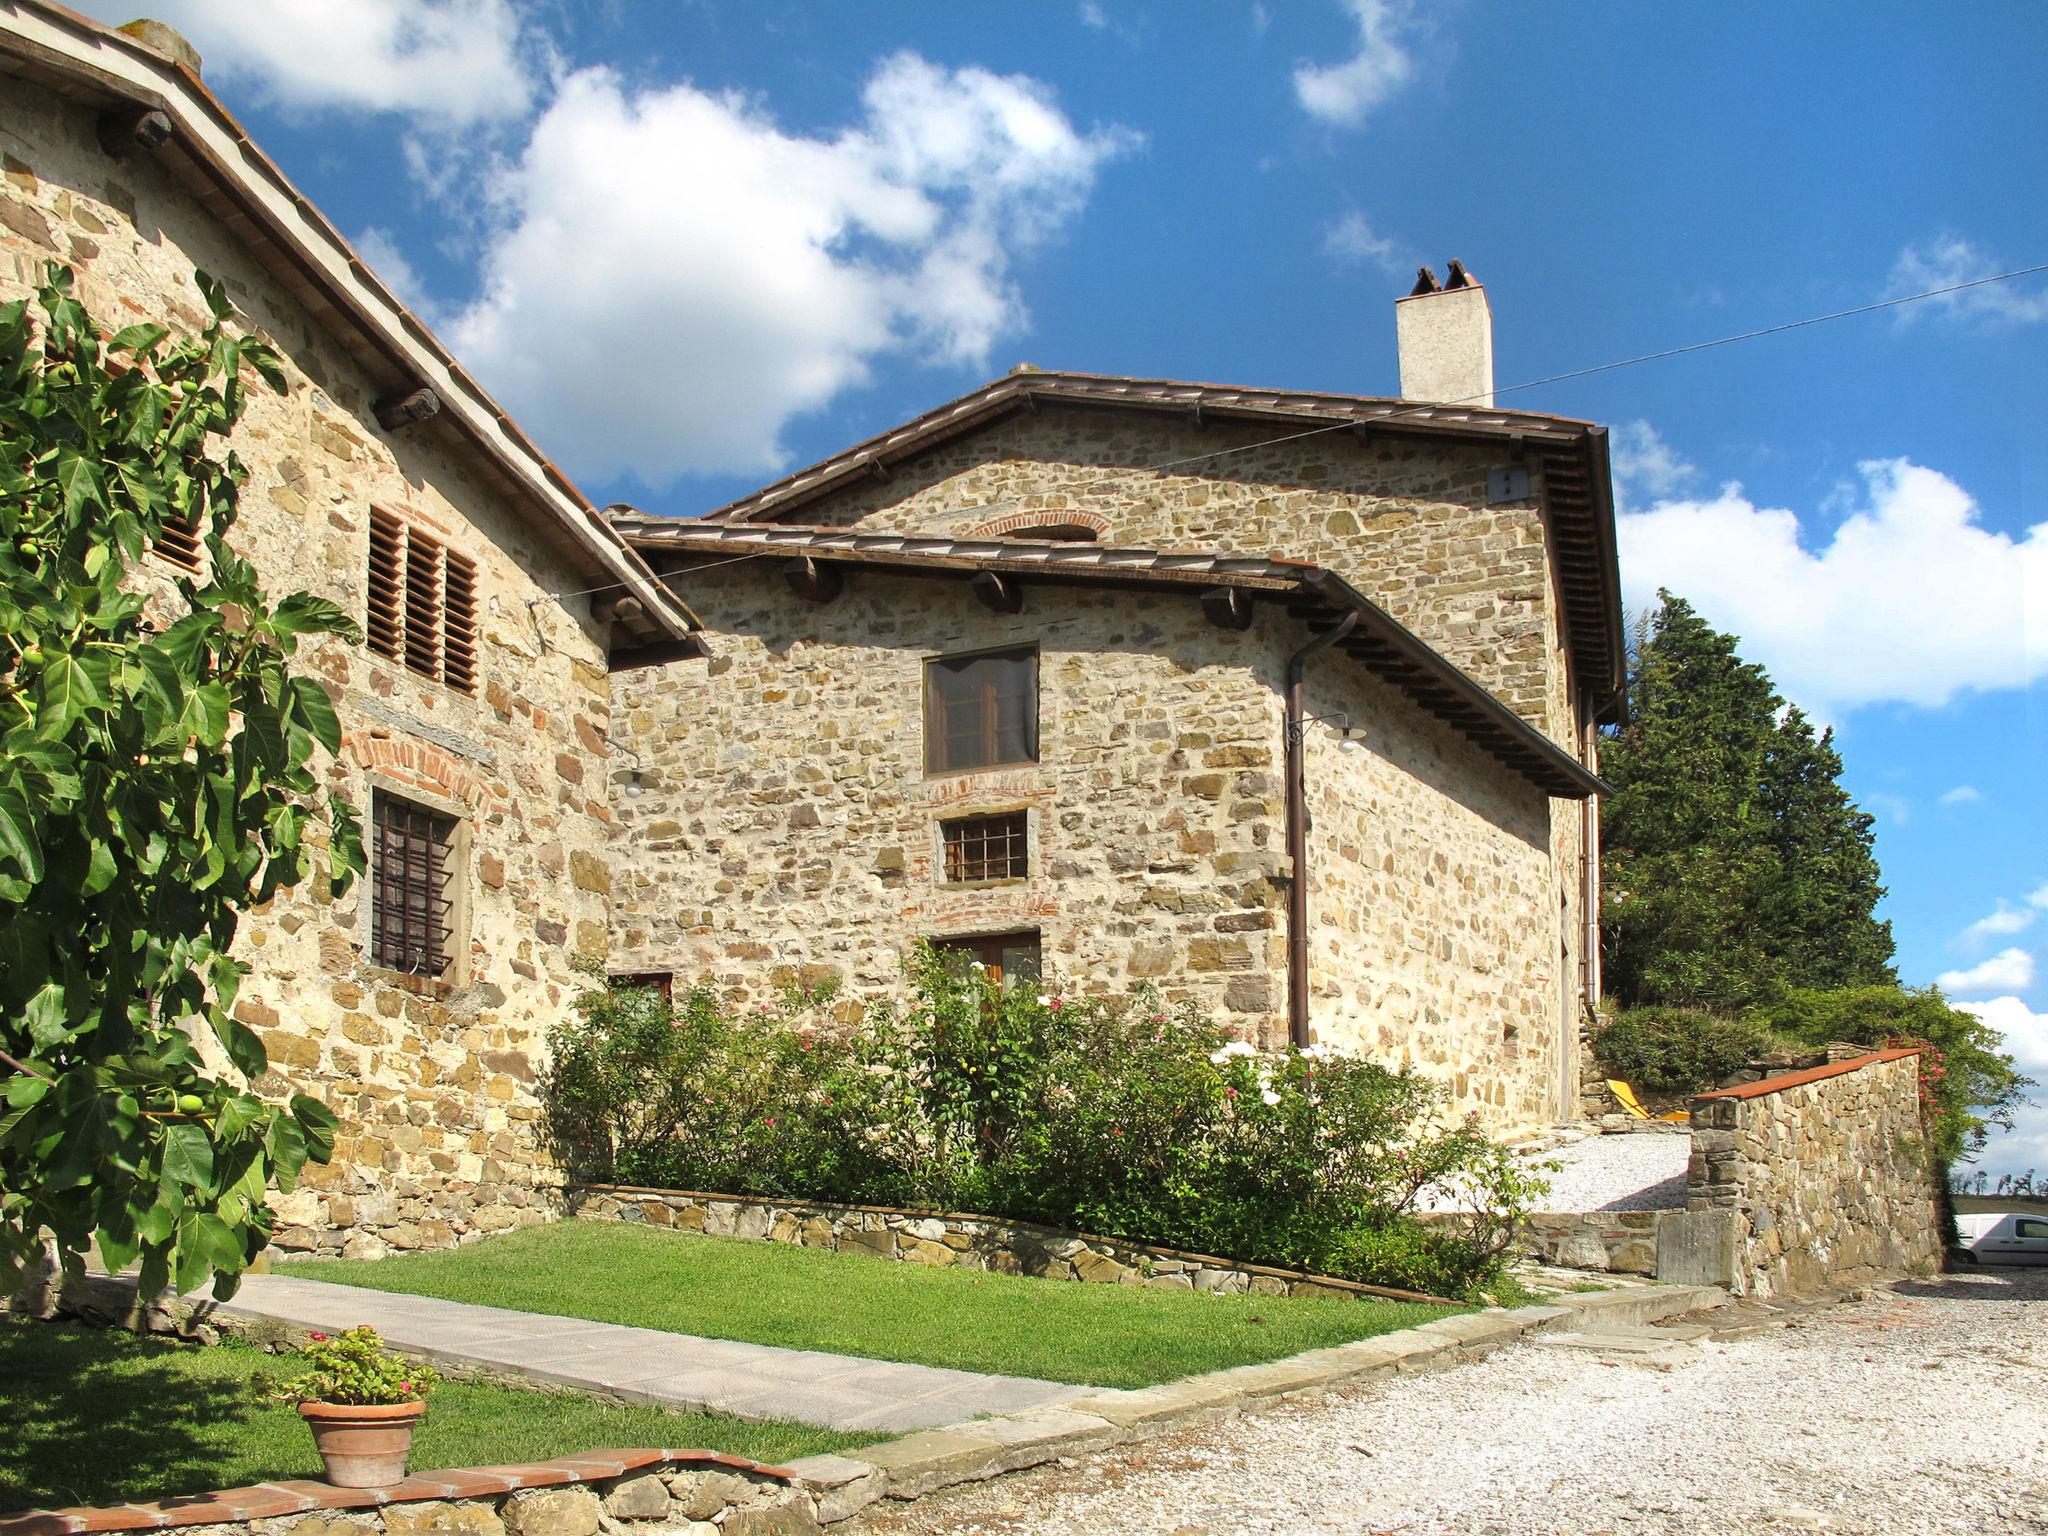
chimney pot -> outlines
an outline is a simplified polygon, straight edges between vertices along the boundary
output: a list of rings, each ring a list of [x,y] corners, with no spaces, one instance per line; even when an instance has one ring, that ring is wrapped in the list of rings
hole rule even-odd
[[[197,77],[201,72],[203,59],[195,47],[177,30],[159,21],[143,18],[128,22],[117,29],[119,33],[132,39],[174,63],[181,65]]]
[[[1484,289],[1455,258],[1449,264],[1449,283],[1439,288],[1427,268],[1422,269],[1431,286],[1418,282],[1414,291],[1396,302],[1401,395],[1403,399],[1493,407],[1494,393],[1491,313]]]

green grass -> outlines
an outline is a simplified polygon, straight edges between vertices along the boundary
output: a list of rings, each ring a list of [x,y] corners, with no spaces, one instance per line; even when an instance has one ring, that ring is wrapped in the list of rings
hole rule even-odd
[[[294,1260],[279,1272],[395,1292],[771,1345],[1100,1386],[1140,1387],[1397,1330],[1459,1311],[1425,1304],[1213,1295],[1115,1285],[1070,1283],[917,1265],[771,1243],[670,1233],[625,1224],[569,1221],[498,1236],[456,1249],[366,1262]]]
[[[324,1475],[308,1430],[293,1406],[257,1400],[249,1384],[253,1373],[280,1362],[253,1346],[228,1342],[207,1346],[110,1331],[0,1317],[0,1513],[35,1506],[96,1505],[198,1493],[270,1480]],[[595,1399],[447,1381],[435,1391],[414,1443],[410,1466],[422,1470],[543,1459],[589,1450],[657,1446],[706,1448],[773,1463],[870,1442],[875,1439],[794,1425],[603,1404]]]

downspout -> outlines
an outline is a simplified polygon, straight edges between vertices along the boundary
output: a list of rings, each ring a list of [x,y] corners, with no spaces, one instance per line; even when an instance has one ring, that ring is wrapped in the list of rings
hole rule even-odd
[[[1602,995],[1600,909],[1602,897],[1601,874],[1600,797],[1590,794],[1582,803],[1583,850],[1582,855],[1582,900],[1584,923],[1582,972],[1584,1004],[1589,1015],[1596,1011]],[[1588,770],[1597,773],[1597,726],[1588,710],[1581,759]]]
[[[1290,1041],[1297,1049],[1309,1046],[1309,957],[1307,847],[1308,817],[1306,801],[1304,728],[1306,667],[1310,659],[1345,639],[1357,625],[1360,614],[1354,610],[1345,612],[1331,630],[1315,638],[1290,656],[1286,670],[1284,709],[1286,820],[1286,849],[1292,871],[1288,892],[1288,1008]]]

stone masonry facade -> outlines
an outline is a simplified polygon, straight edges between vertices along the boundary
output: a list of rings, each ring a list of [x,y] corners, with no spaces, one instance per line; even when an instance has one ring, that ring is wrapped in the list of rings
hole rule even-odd
[[[1689,1209],[1736,1212],[1734,1290],[1741,1295],[1799,1294],[1939,1267],[1943,1253],[1937,1191],[1922,1119],[1918,1052],[1888,1049],[1836,1064],[1717,1091],[1693,1100],[1693,1150],[1689,1180]]]
[[[838,983],[850,1025],[868,1000],[899,991],[903,958],[918,939],[1036,931],[1054,989],[1128,997],[1149,986],[1271,1047],[1287,1040],[1282,682],[1286,658],[1307,636],[1281,613],[1264,609],[1246,632],[1216,630],[1190,595],[1036,587],[1018,615],[991,615],[963,581],[858,572],[830,604],[795,602],[774,566],[749,562],[678,582],[707,626],[714,656],[614,675],[614,725],[646,765],[647,792],[618,802],[613,966],[626,972],[665,971],[748,1002],[789,981]],[[1343,656],[1324,657],[1310,708],[1348,708],[1362,727],[1360,752],[1319,740],[1312,755],[1313,1038],[1444,1080],[1458,1105],[1512,1128],[1555,1118],[1559,1026],[1573,982],[1558,960],[1545,794]],[[1039,649],[1040,757],[1024,766],[930,776],[924,771],[923,664],[932,657],[1011,645]],[[939,824],[954,815],[1019,810],[1029,817],[1029,878],[958,886],[944,880]]]
[[[0,118],[0,303],[29,293],[49,259],[70,263],[87,306],[112,327],[148,317],[190,332],[205,323],[193,268],[222,277],[246,321],[281,350],[290,389],[281,397],[259,386],[234,445],[251,472],[233,539],[275,593],[303,586],[364,619],[370,509],[390,510],[476,562],[480,592],[476,693],[464,694],[355,647],[326,640],[301,649],[302,665],[328,688],[345,727],[344,751],[325,772],[368,823],[373,787],[460,818],[458,952],[445,982],[380,969],[366,960],[370,898],[364,882],[335,902],[324,879],[311,880],[244,924],[240,953],[254,965],[236,1010],[266,1041],[276,1082],[321,1096],[343,1120],[334,1160],[281,1200],[280,1245],[374,1255],[538,1220],[554,1209],[556,1179],[538,1145],[535,1085],[547,1032],[578,985],[571,957],[603,958],[607,943],[605,639],[584,604],[528,601],[588,585],[431,430],[386,434],[374,422],[370,381],[206,210],[144,157],[111,160],[96,140],[94,114],[43,93],[9,89]],[[167,570],[151,570],[159,602],[177,603]]]

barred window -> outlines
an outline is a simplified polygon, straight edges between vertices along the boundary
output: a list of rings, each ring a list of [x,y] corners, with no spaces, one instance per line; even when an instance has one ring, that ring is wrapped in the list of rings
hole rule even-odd
[[[390,512],[372,508],[371,515],[366,634],[369,646],[374,653],[467,694],[476,691],[477,569],[471,561]]]
[[[1029,875],[1028,834],[1028,812],[1017,812],[963,818],[941,822],[945,877],[948,883],[1020,879]]]
[[[448,969],[451,947],[453,847],[458,821],[379,790],[374,795],[371,865],[373,905],[372,959],[377,964],[394,970],[441,978]]]
[[[1039,752],[1037,651],[1025,649],[932,660],[927,665],[926,738],[928,771],[935,773],[1035,762]]]

